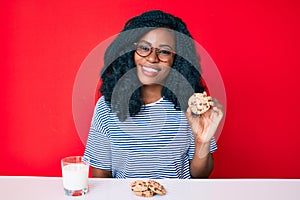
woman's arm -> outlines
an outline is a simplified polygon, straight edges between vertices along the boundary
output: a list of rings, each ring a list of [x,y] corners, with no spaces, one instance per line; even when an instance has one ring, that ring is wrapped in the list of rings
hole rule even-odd
[[[202,147],[195,147],[195,152],[192,160],[190,160],[190,171],[192,178],[208,178],[212,171],[214,167],[214,164],[213,155],[209,152],[210,148],[210,143],[206,145],[205,145]]]
[[[189,107],[187,110],[186,115],[190,125],[192,131],[194,135],[194,142],[195,146],[194,155],[190,163],[190,173],[193,178],[207,178],[211,173],[213,169],[214,165],[212,154],[210,152],[210,143],[216,132],[220,122],[223,116],[222,106],[215,99],[211,109],[204,113],[199,116],[193,116]]]
[[[97,169],[99,168],[92,167],[92,177],[95,178],[112,178],[112,172],[107,170]]]

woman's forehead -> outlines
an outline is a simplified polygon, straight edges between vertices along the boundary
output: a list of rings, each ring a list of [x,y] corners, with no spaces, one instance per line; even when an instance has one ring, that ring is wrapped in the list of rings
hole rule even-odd
[[[170,47],[175,47],[175,35],[173,30],[165,28],[158,28],[150,31],[140,38],[140,40],[143,40],[148,42],[154,46],[158,46],[163,45],[161,44],[172,46]]]

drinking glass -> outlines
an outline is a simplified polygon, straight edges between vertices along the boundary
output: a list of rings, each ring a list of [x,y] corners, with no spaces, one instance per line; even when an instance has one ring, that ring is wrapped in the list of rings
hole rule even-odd
[[[89,158],[82,156],[71,156],[69,157],[64,158],[61,160],[62,174],[63,183],[65,194],[65,195],[70,196],[81,196],[87,194],[88,190],[88,186],[89,164]]]

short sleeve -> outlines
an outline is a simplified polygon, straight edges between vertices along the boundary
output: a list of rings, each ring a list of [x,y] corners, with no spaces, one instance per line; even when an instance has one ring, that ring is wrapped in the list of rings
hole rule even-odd
[[[108,109],[109,109],[104,101],[104,99],[102,96],[97,103],[95,108],[94,113],[91,124],[87,142],[84,154],[86,157],[90,158],[90,165],[93,167],[105,170],[111,170],[111,146],[109,138],[109,130],[107,121],[108,119],[107,115],[109,111]]]

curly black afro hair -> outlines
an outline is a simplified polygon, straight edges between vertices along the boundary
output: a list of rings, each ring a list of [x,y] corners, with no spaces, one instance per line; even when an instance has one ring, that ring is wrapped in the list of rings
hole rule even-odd
[[[120,121],[124,121],[128,115],[133,116],[140,112],[144,104],[141,95],[141,84],[136,74],[136,66],[133,59],[135,51],[134,43],[140,38],[148,32],[154,29],[163,27],[173,30],[175,34],[176,48],[176,53],[171,71],[162,90],[162,97],[173,103],[176,110],[181,110],[186,111],[188,98],[195,92],[203,92],[205,89],[201,75],[200,64],[200,59],[196,51],[194,42],[191,35],[187,29],[186,24],[179,18],[159,10],[152,10],[135,17],[127,21],[122,31],[110,45],[107,49],[104,56],[104,67],[101,73],[102,82],[100,93],[105,97],[105,101],[111,106],[112,112],[116,113]],[[181,81],[183,76],[186,81]],[[188,86],[184,83],[184,82],[188,82]],[[183,105],[179,104],[184,101]],[[192,87],[192,91],[188,89]]]

